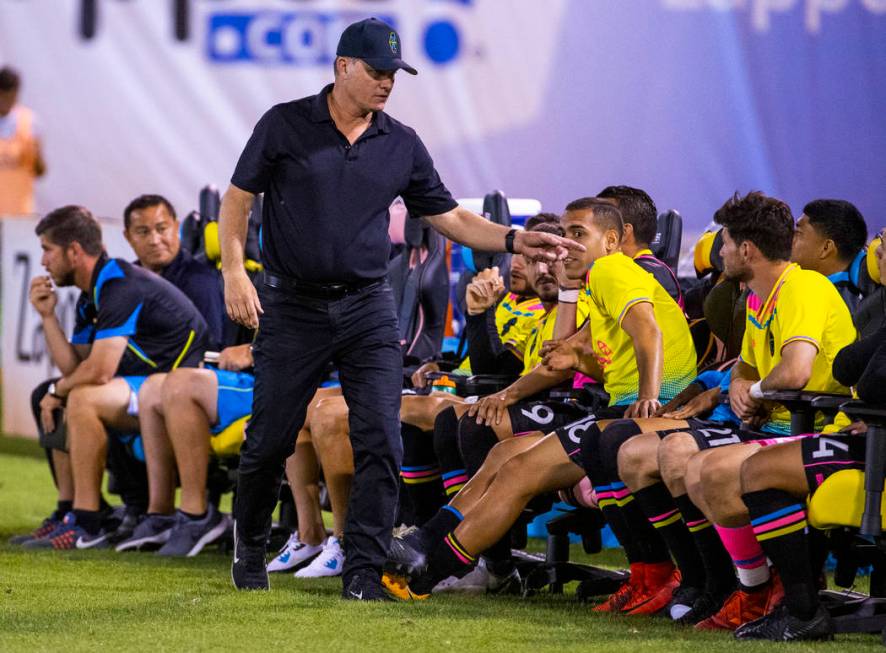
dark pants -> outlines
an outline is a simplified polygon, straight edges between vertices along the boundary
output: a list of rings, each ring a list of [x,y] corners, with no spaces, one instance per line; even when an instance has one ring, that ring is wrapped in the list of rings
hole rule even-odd
[[[277,497],[286,458],[293,453],[297,435],[304,422],[308,406],[330,361],[337,365],[343,393],[349,408],[349,423],[355,470],[344,534],[345,581],[359,569],[380,570],[387,556],[397,507],[399,472],[402,454],[399,425],[399,409],[402,381],[402,358],[394,301],[390,287],[385,283],[336,300],[320,300],[265,286],[259,291],[264,312],[254,347],[255,373],[253,412],[241,453],[235,515],[238,538],[246,545],[264,547]]]

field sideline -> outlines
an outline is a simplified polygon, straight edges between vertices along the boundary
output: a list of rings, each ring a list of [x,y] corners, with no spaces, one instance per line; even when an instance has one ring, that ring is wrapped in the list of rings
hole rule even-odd
[[[26,531],[39,522],[54,502],[41,452],[30,442],[0,437],[0,586],[0,651],[69,651],[122,650],[141,651],[216,650],[387,651],[394,652],[437,651],[642,651],[673,653],[680,651],[792,651],[883,650],[874,636],[840,636],[836,643],[816,645],[780,645],[733,642],[728,634],[698,633],[656,619],[596,616],[567,592],[565,598],[544,595],[528,599],[442,596],[420,604],[357,604],[339,600],[340,580],[297,581],[289,575],[273,576],[271,593],[234,593],[229,580],[229,558],[212,551],[191,560],[161,560],[149,554],[124,555],[105,551],[69,552],[26,552],[5,543],[10,535]],[[595,564],[623,565],[620,552],[610,551],[594,558]]]

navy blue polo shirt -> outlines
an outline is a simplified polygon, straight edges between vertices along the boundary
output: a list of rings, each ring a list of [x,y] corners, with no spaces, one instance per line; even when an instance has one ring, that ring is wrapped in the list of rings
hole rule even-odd
[[[219,348],[224,342],[224,326],[226,315],[221,278],[218,270],[195,258],[185,248],[180,248],[179,252],[167,267],[163,269],[160,275],[183,292],[193,303],[207,323],[210,343],[213,348]]]
[[[194,367],[200,363],[208,344],[208,332],[205,320],[183,292],[161,277],[121,259],[110,259],[103,255],[96,264],[89,292],[83,292],[77,302],[72,344],[91,344],[97,340],[119,336],[128,337],[128,345],[116,371],[118,376],[141,376],[159,372],[167,372],[178,367]]]
[[[386,274],[390,248],[388,207],[400,195],[412,216],[437,215],[452,210],[457,205],[437,174],[429,153],[415,131],[382,112],[375,112],[369,127],[352,146],[336,127],[328,111],[327,96],[333,85],[328,85],[317,95],[274,106],[259,121],[238,162],[231,181],[236,187],[254,194],[265,193],[262,223],[262,261],[268,271],[311,282],[346,282],[381,278]]]

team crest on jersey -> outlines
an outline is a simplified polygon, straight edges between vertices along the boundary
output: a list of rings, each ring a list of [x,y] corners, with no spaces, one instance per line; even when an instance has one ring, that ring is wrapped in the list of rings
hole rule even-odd
[[[389,45],[392,53],[396,55],[398,50],[398,42],[396,33],[391,32],[389,36]]]

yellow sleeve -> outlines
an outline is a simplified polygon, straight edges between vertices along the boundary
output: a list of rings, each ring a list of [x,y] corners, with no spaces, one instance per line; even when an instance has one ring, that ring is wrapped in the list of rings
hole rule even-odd
[[[610,261],[601,258],[591,271],[589,278],[589,287],[592,295],[605,312],[620,325],[629,309],[636,304],[645,302],[654,304],[654,289],[651,285],[651,276],[629,259],[624,256],[622,261],[616,258]]]

